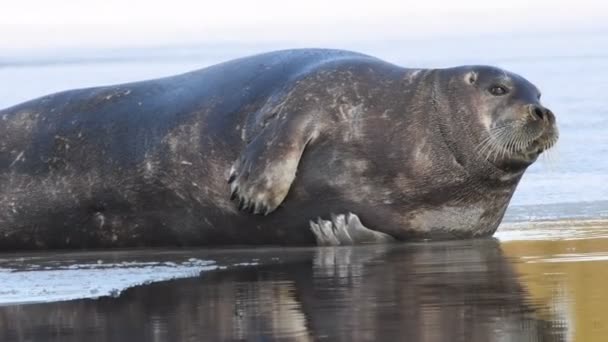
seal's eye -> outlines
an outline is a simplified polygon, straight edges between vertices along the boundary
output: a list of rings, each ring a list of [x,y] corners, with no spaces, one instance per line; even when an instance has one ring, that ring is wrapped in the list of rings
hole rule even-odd
[[[492,95],[496,96],[500,96],[504,95],[508,93],[508,89],[504,86],[500,85],[492,85],[489,90]]]

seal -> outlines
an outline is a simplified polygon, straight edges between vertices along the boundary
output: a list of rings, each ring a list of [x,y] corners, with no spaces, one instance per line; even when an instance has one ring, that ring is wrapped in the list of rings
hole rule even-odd
[[[443,69],[406,69],[367,55],[342,50],[304,49],[273,52],[234,60],[182,75],[142,82],[68,91],[47,96],[0,111],[0,250],[237,244],[349,244],[417,239],[441,239],[489,236],[497,229],[524,170],[559,139],[554,114],[540,104],[540,92],[533,84],[513,73],[491,66],[465,66]]]

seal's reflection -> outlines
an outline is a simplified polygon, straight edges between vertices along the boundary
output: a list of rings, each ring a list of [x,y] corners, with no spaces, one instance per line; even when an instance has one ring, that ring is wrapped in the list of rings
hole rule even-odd
[[[561,325],[549,319],[540,320],[496,240],[481,240],[395,245],[287,250],[272,250],[269,254],[281,253],[280,262],[221,271],[204,275],[200,278],[155,284],[132,289],[120,297],[38,305],[31,305],[0,308],[0,337],[2,341],[39,339],[68,341],[97,340],[127,341],[196,340],[297,340],[304,341],[321,339],[350,341],[369,340],[398,341],[559,341],[564,339]]]

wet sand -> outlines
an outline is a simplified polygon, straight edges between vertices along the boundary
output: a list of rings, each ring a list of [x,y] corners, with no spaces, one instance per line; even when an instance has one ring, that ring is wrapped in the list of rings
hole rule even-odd
[[[301,341],[324,340],[363,341],[369,340],[456,341],[603,341],[608,334],[608,316],[604,307],[608,300],[608,224],[604,221],[561,222],[507,225],[499,231],[496,239],[329,248],[288,248],[169,250],[152,250],[6,255],[0,256],[0,281],[23,275],[22,281],[0,288],[0,341],[152,341],[289,340]],[[57,293],[88,298],[50,302],[57,299]],[[27,299],[44,303],[16,304]],[[128,283],[135,277],[140,283]]]

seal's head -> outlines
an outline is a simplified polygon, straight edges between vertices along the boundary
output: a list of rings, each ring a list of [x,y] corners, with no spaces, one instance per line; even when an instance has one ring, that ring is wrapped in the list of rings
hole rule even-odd
[[[541,94],[538,88],[522,77],[499,68],[486,66],[466,66],[452,69],[447,95],[453,108],[458,108],[460,115],[471,116],[473,120],[465,120],[473,127],[465,128],[469,135],[477,158],[488,161],[501,170],[509,172],[519,172],[534,162],[541,153],[554,145],[559,137],[554,114],[540,103]]]

